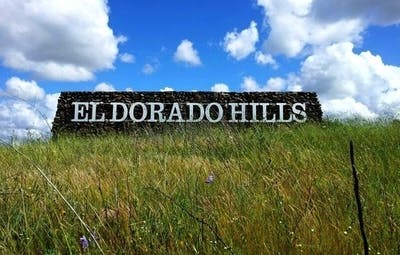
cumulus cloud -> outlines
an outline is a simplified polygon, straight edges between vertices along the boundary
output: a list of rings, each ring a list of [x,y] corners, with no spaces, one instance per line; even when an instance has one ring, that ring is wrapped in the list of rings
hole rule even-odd
[[[344,97],[346,98],[338,99],[324,100],[321,107],[323,112],[326,117],[333,119],[343,119],[360,118],[370,120],[376,119],[379,116],[375,113],[370,111],[368,107],[364,103],[358,102],[353,98],[349,97]]]
[[[247,92],[263,91],[263,89],[261,87],[254,78],[250,76],[245,76],[241,85],[242,90],[246,91]]]
[[[306,46],[322,46],[344,41],[358,41],[361,39],[360,34],[363,30],[363,20],[358,17],[354,17],[346,19],[333,19],[330,21],[322,22],[315,17],[318,12],[314,7],[315,1],[311,0],[300,1],[284,0],[258,0],[258,4],[264,8],[267,22],[270,28],[270,32],[265,43],[265,50],[274,54],[283,54],[290,57],[294,57],[301,53]],[[335,11],[330,13],[336,13],[337,8],[333,8]],[[327,0],[332,2],[334,0]]]
[[[111,92],[116,91],[115,87],[113,85],[106,83],[102,82],[95,86],[94,91],[97,92]]]
[[[285,90],[287,85],[287,81],[284,79],[278,77],[269,79],[266,83],[265,85],[260,85],[254,78],[250,76],[243,77],[243,81],[241,85],[242,90],[248,92],[256,92],[279,91],[283,91]]]
[[[11,77],[6,83],[6,88],[0,97],[0,138],[4,141],[10,141],[11,138],[19,139],[32,138],[39,138],[48,137],[50,134],[51,125],[55,115],[59,94],[45,94],[44,90],[34,81],[26,81],[16,77]]]
[[[355,115],[369,119],[379,116],[400,118],[400,72],[400,67],[393,66],[384,64],[380,56],[374,55],[368,51],[362,52],[358,54],[353,51],[354,44],[349,43],[343,43],[335,44],[325,48],[317,50],[314,54],[306,58],[297,77],[287,82],[294,86],[300,86],[303,91],[314,91],[318,93],[320,99],[326,116],[345,116]]]
[[[135,56],[131,54],[127,53],[123,53],[118,55],[120,60],[121,61],[125,63],[134,63],[135,61]]]
[[[247,29],[242,30],[241,32],[237,32],[236,30],[232,32],[228,32],[225,36],[223,44],[224,50],[231,56],[237,60],[240,60],[245,58],[256,50],[255,46],[259,39],[259,36],[257,28],[257,22],[252,21]]]
[[[108,25],[108,13],[107,0],[90,0],[86,1],[74,0],[64,0],[14,1],[1,1],[0,3],[0,57],[4,66],[18,70],[31,72],[40,77],[45,79],[65,81],[78,81],[92,79],[95,71],[113,68],[113,63],[118,54],[118,43],[123,42],[127,38],[114,36],[112,29]]]
[[[379,117],[392,117],[400,119],[400,86],[398,82],[400,78],[400,67],[385,64],[379,55],[375,55],[367,50],[356,54],[353,49],[355,45],[361,45],[363,33],[372,25],[386,26],[400,23],[400,2],[396,0],[388,0],[383,2],[378,0],[306,0],[302,1],[284,0],[258,0],[257,4],[263,8],[265,16],[265,20],[269,33],[264,42],[263,52],[273,55],[283,54],[289,57],[296,57],[301,56],[305,58],[298,73],[289,75],[284,81],[269,79],[270,86],[290,90],[316,91],[320,98],[324,112],[326,116],[345,118],[357,116],[368,119],[373,119]],[[247,77],[243,80],[242,87],[246,90],[266,90],[269,85],[259,85],[252,77]]]
[[[354,52],[354,44],[347,42],[343,42],[315,50],[313,54],[307,57],[303,63],[298,74],[291,74],[285,79],[279,77],[271,78],[264,84],[260,84],[251,76],[244,77],[241,86],[244,91],[312,91],[317,92],[322,105],[322,109],[326,117],[343,119],[347,118],[358,117],[368,119],[375,119],[379,117],[395,118],[400,119],[400,73],[400,67],[388,65],[384,63],[379,55],[375,55],[368,51],[365,51],[358,54]]]
[[[45,93],[43,89],[37,85],[38,84],[34,81],[26,81],[21,79],[17,77],[13,77],[6,81],[6,93],[10,96],[14,97],[18,99],[27,100],[41,100],[45,97]]]
[[[214,84],[211,88],[211,91],[214,92],[229,92],[230,90],[229,91],[229,86],[223,83],[218,83]]]
[[[174,89],[170,87],[166,86],[168,87],[163,87],[165,88],[159,90],[162,92],[170,92],[174,91]]]
[[[146,75],[151,75],[157,71],[160,65],[160,62],[158,58],[150,58],[147,63],[143,66],[141,72]]]
[[[386,1],[373,0],[314,0],[312,12],[316,14],[316,18],[325,21],[330,21],[333,19],[350,19],[360,17],[362,18],[365,24],[380,25],[390,25],[400,23],[400,2],[396,0],[384,0]]]
[[[182,62],[192,66],[199,66],[203,63],[201,61],[197,50],[193,48],[193,44],[190,40],[184,39],[178,46],[174,54],[174,60],[178,62]]]
[[[257,3],[264,9],[266,22],[270,28],[270,32],[265,42],[265,50],[273,54],[283,54],[287,56],[292,57],[299,55],[307,46],[316,47],[323,47],[342,42],[351,42],[356,43],[362,41],[362,33],[369,25],[385,25],[396,24],[400,22],[400,2],[397,0],[388,0],[384,1],[376,0],[306,0],[302,1],[284,0],[258,0]]]
[[[158,66],[156,66],[148,63],[144,65],[142,69],[142,73],[146,75],[150,75],[154,73],[156,71],[157,67]]]
[[[272,65],[275,69],[278,66],[276,62],[272,56],[273,55],[267,54],[262,53],[264,52],[258,51],[254,55],[256,63],[260,65]]]

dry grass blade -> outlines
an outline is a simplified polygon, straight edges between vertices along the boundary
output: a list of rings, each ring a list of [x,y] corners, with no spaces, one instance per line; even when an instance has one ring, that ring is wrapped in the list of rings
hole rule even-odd
[[[14,146],[7,143],[0,139],[0,143],[1,143],[9,147],[13,150],[18,154],[27,160],[39,173],[53,189],[61,198],[67,205],[76,216],[81,223],[88,232],[92,238],[99,250],[100,250],[101,254],[105,254],[102,249],[100,245],[97,241],[96,239],[97,239],[93,234],[89,227],[83,220],[73,207],[64,196],[57,187],[48,177],[44,172],[35,162],[20,151]]]

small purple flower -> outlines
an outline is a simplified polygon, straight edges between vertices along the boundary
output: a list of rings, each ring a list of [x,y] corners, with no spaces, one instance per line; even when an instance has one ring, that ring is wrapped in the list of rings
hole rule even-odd
[[[78,240],[80,240],[80,244],[82,249],[85,250],[89,247],[89,242],[85,235],[84,235]]]
[[[215,176],[213,172],[212,171],[210,175],[209,175],[205,181],[206,184],[210,184],[215,180]]]

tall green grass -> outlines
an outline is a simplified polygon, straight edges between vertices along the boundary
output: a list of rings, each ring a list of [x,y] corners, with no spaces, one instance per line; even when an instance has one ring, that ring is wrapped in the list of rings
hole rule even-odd
[[[0,254],[74,254],[79,253],[100,254],[102,250],[106,254],[361,254],[363,250],[359,230],[348,148],[349,141],[353,139],[355,146],[356,166],[359,173],[367,236],[372,254],[400,254],[400,123],[350,123],[326,122],[317,124],[239,127],[214,126],[186,127],[155,132],[149,131],[134,135],[110,135],[99,137],[82,137],[66,136],[47,142],[31,142],[16,148],[35,163],[57,187],[92,231],[88,232],[73,212],[39,173],[31,162],[8,147],[0,147]],[[86,251],[81,250],[79,239],[83,234],[89,238],[93,234],[97,236],[101,251],[92,241]],[[210,184],[203,182],[212,171],[216,180]]]

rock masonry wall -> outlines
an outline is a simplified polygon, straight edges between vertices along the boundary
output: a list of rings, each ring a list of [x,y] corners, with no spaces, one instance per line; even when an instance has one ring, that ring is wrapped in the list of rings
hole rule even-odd
[[[289,107],[285,108],[284,113],[286,119],[292,112],[290,106],[296,103],[304,103],[307,117],[307,121],[312,121],[319,122],[322,118],[322,110],[316,93],[312,92],[249,92],[239,93],[231,92],[227,93],[223,92],[62,92],[59,98],[57,110],[52,129],[53,136],[64,133],[85,134],[101,134],[109,132],[126,133],[135,132],[144,127],[154,128],[156,129],[166,125],[171,126],[182,125],[187,123],[166,123],[134,122],[128,119],[122,122],[113,122],[109,121],[97,122],[73,122],[75,111],[75,106],[72,102],[102,102],[97,107],[97,117],[104,113],[107,116],[111,116],[113,109],[109,103],[116,102],[120,102],[124,103],[128,106],[136,102],[159,102],[164,104],[166,113],[171,110],[172,103],[180,103],[181,107],[181,112],[184,119],[188,117],[188,111],[183,105],[188,102],[206,105],[212,103],[218,103],[224,108],[224,115],[220,123],[228,123],[234,125],[238,123],[229,123],[230,113],[228,106],[229,103],[271,103],[268,115],[270,119],[275,114],[279,114],[279,108],[275,103],[286,103]],[[246,111],[247,119],[252,119],[252,111]],[[197,125],[200,123],[190,123],[190,125]],[[211,113],[215,119],[216,113]],[[244,125],[248,125],[253,124],[249,122]]]

